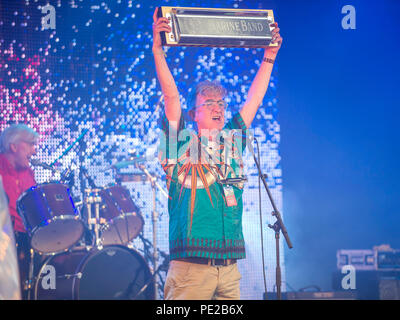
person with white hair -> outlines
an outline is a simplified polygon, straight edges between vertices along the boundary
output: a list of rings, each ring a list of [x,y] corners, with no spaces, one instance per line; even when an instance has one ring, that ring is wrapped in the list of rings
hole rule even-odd
[[[12,222],[17,249],[20,277],[22,283],[21,288],[22,289],[28,274],[29,266],[29,254],[30,248],[28,235],[21,218],[17,211],[17,207],[16,203],[20,195],[25,191],[36,184],[33,171],[30,167],[30,158],[36,154],[36,146],[38,135],[33,129],[24,124],[13,124],[4,130],[0,136],[0,175],[2,178],[3,186],[8,202],[8,207]]]

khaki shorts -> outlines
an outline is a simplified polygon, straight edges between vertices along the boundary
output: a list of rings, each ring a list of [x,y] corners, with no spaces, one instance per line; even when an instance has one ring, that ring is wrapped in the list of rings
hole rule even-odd
[[[170,264],[164,289],[164,298],[167,300],[208,300],[212,299],[219,300],[240,300],[240,282],[241,276],[238,270],[237,263],[232,264],[228,266],[212,266],[176,260],[172,260]]]

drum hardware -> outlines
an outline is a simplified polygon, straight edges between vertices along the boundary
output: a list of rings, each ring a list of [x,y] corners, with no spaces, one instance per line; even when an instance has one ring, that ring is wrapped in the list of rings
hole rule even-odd
[[[139,209],[132,200],[129,190],[123,186],[117,185],[112,185],[101,189],[100,194],[102,201],[102,205],[100,208],[101,236],[103,245],[117,245],[121,244],[125,245],[137,237],[142,230],[143,229],[144,221]]]
[[[162,193],[162,194],[168,198],[168,194],[157,181],[158,177],[150,173],[142,162],[146,161],[146,158],[143,156],[135,156],[135,151],[133,151],[128,159],[117,163],[111,166],[110,168],[118,170],[132,165],[141,170],[147,178],[150,183],[152,188],[153,198],[152,222],[153,236],[153,255],[152,259],[153,265],[153,278],[158,270],[157,263],[158,259],[157,236],[157,223],[159,215],[156,209],[156,189],[158,188]],[[155,300],[158,298],[158,288],[157,281],[154,281]]]
[[[162,271],[167,272],[169,264],[169,259],[165,257],[165,256],[169,257],[167,255],[159,250],[157,250],[161,253],[163,253],[164,259],[163,263],[158,266],[157,268],[153,273],[152,271],[152,275],[149,279],[137,293],[134,297],[133,300],[137,300],[135,299],[142,294],[148,287],[151,283],[152,282],[154,282],[155,294],[155,299],[157,299],[158,293],[156,290],[158,289],[158,285],[156,285],[157,281],[155,281],[155,277]]]
[[[54,280],[59,279],[67,279],[67,280],[76,278],[77,279],[81,279],[83,275],[81,272],[77,272],[79,273],[69,274],[56,275]],[[46,275],[42,275],[42,272],[41,272],[37,275],[39,276],[34,277],[33,276],[31,280],[28,281],[32,284],[29,287],[30,292],[34,287],[35,283],[36,283],[43,279]],[[29,291],[28,300],[31,300],[30,293]],[[88,253],[90,251],[89,249]],[[29,282],[27,281],[26,281],[27,283]]]
[[[24,289],[27,291],[27,299],[30,300],[31,300],[31,294],[33,281],[34,267],[34,250],[32,249],[30,249],[30,259],[29,266],[28,279],[25,284],[26,285]]]
[[[81,200],[76,200],[78,201],[74,201],[76,207],[80,207],[83,206],[84,202]]]
[[[151,280],[155,280],[156,275],[160,275],[158,274],[163,271],[163,272],[167,273],[168,272],[169,262],[169,256],[163,251],[157,248],[157,252],[164,260],[158,267],[156,271],[153,267],[152,270],[152,276],[149,280],[141,289],[138,293],[137,296],[146,289],[151,282]],[[144,250],[143,248],[143,253],[146,260],[148,260],[153,261],[154,257],[154,256],[150,249],[152,247],[154,251],[154,247],[152,243],[142,235],[138,235],[143,244]],[[159,278],[162,282],[162,287],[164,287],[163,279],[160,276]],[[158,281],[154,281],[155,283]],[[158,285],[157,287],[154,288],[158,288]]]
[[[134,151],[130,152],[131,156],[124,160],[116,163],[107,168],[106,170],[111,170],[109,169],[118,170],[133,165],[137,168],[141,170],[143,173],[140,177],[140,181],[143,181],[143,175],[145,176],[150,183],[152,188],[153,198],[152,196],[153,204],[152,216],[153,232],[153,255],[152,259],[153,265],[153,278],[158,270],[157,263],[158,259],[157,236],[157,229],[158,213],[156,209],[156,193],[157,187],[162,193],[162,194],[168,198],[168,194],[157,181],[159,178],[149,172],[142,162],[146,162],[146,157],[142,156],[136,156]],[[157,299],[158,293],[157,281],[154,282],[155,299]],[[117,177],[122,177],[127,176],[127,173],[119,174],[118,172],[114,175]],[[139,176],[136,173],[135,178]]]
[[[164,189],[157,181],[158,180],[162,179],[161,178],[153,174],[150,174],[150,173],[146,168],[144,165],[138,164],[137,167],[138,168],[142,171],[143,171],[146,176],[147,176],[148,180],[152,184],[160,190],[163,195],[167,198],[169,197],[167,192]]]
[[[147,239],[142,235],[139,235],[139,237],[142,242],[144,247],[143,252],[145,259],[150,261],[153,259],[153,255],[150,249],[151,248],[153,248],[153,244]],[[163,251],[157,248],[158,253],[164,260],[161,266],[165,267],[165,269],[161,268],[160,272],[161,271],[167,272],[168,270],[169,259],[169,255]]]
[[[95,239],[94,242],[97,247],[102,248],[102,243],[99,232],[100,220],[100,205],[103,199],[99,196],[100,189],[85,189],[85,193],[84,202],[87,212],[88,218],[87,216],[87,221],[89,228],[94,234]],[[94,219],[92,216],[92,203],[95,207],[95,212]]]
[[[98,188],[87,172],[86,168],[81,168],[81,173],[86,179],[91,188],[87,189],[84,197],[88,199],[85,203],[85,208],[88,215],[88,224],[91,230],[95,232],[95,241],[96,245],[125,245],[138,236],[143,227],[144,222],[139,209],[132,200],[128,189],[114,184],[108,187]],[[92,197],[90,196],[91,190],[95,193]],[[95,212],[95,217],[93,221],[93,209]]]
[[[154,269],[153,278],[159,268],[157,268],[158,253],[157,242],[157,229],[158,213],[156,209],[156,187],[168,198],[168,194],[164,190],[157,181],[157,178],[152,175],[146,168],[143,164],[137,164],[137,167],[144,172],[144,173],[148,178],[148,180],[151,184],[153,195],[153,208],[152,212],[153,234],[153,271]],[[154,281],[156,300],[158,296],[158,288],[157,281]]]
[[[77,279],[81,279],[83,275],[81,272],[77,272],[79,273],[71,274],[64,274],[56,276],[55,275],[55,279],[67,279],[67,280],[76,278]],[[35,277],[35,281],[39,281],[44,278],[43,277],[40,273],[38,277]]]

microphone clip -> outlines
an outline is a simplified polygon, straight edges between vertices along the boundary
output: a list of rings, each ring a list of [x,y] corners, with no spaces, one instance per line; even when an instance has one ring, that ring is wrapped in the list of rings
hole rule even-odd
[[[233,185],[235,184],[247,182],[248,180],[246,176],[242,176],[242,177],[229,178],[223,179],[218,179],[219,183],[229,185]]]

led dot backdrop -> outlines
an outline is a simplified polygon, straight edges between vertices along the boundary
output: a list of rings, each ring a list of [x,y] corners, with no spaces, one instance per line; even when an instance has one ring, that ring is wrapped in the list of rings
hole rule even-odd
[[[146,156],[145,166],[166,191],[165,177],[156,155],[160,136],[159,121],[162,116],[161,92],[156,77],[151,50],[152,42],[152,16],[156,5],[172,5],[202,7],[250,8],[270,9],[256,0],[250,4],[239,1],[218,2],[208,0],[171,2],[129,1],[26,1],[1,1],[0,22],[1,33],[0,46],[0,130],[13,123],[26,123],[40,133],[40,142],[37,149],[37,158],[48,164],[55,162],[78,137],[85,133],[82,139],[65,155],[54,164],[58,170],[70,168],[75,172],[72,190],[75,201],[82,199],[82,190],[88,184],[81,174],[84,167],[98,186],[104,187],[117,181],[109,166],[128,157],[128,151],[135,150],[136,154]],[[187,95],[198,81],[218,79],[229,90],[227,119],[239,110],[262,59],[262,49],[180,48],[167,48],[167,60],[179,88],[182,104],[185,109]],[[247,258],[238,264],[242,274],[241,291],[242,299],[262,299],[264,288],[262,264],[257,171],[250,153],[245,151],[245,169],[249,179],[244,194],[244,212],[243,225],[246,244]],[[278,109],[275,94],[278,66],[275,65],[268,92],[252,126],[260,143],[261,161],[264,172],[268,174],[268,182],[278,208],[282,209],[282,177],[279,152],[280,127],[276,119]],[[133,200],[141,210],[145,223],[143,236],[153,242],[152,213],[155,204],[158,214],[157,225],[157,247],[168,254],[168,222],[167,199],[158,188],[154,204],[152,186],[145,178],[141,181],[121,183],[130,191]],[[275,222],[271,215],[272,208],[264,191],[262,203],[265,262],[268,292],[275,290],[275,233],[266,226]],[[56,26],[54,30],[42,30],[41,19],[44,15],[40,9],[49,2],[56,9]],[[52,174],[49,170],[35,168],[36,182],[41,183],[59,179],[59,173]],[[285,272],[283,246],[281,241],[282,288],[285,292]],[[143,255],[143,242],[136,238],[131,245]],[[126,167],[121,172],[140,175],[141,171],[134,167]],[[165,271],[158,280],[162,289]]]

